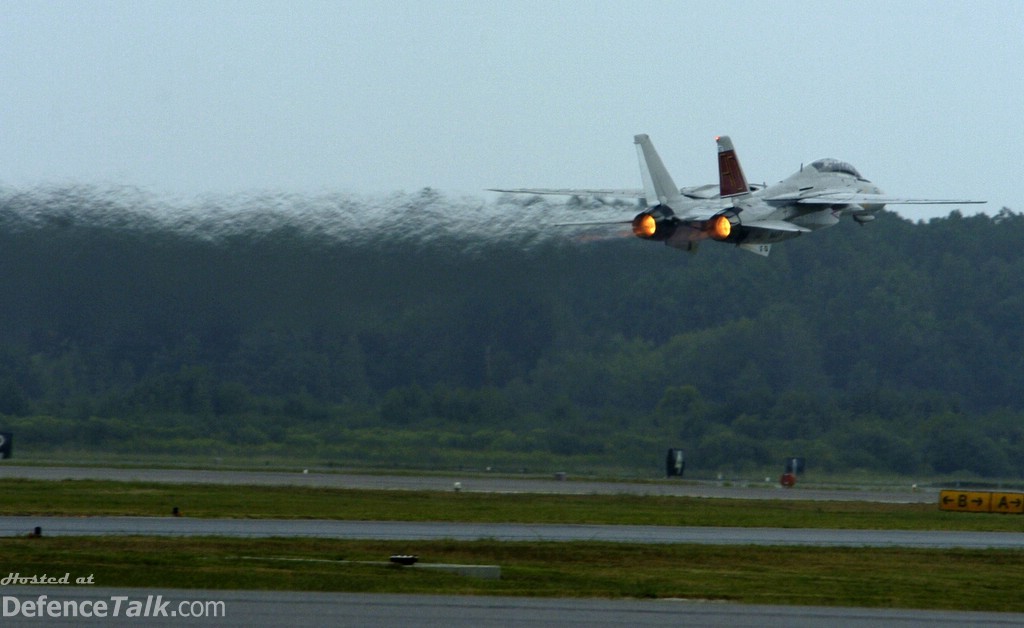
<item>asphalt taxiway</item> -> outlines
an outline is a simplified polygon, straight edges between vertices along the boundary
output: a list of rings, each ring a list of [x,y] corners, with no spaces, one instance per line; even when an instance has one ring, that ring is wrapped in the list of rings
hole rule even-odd
[[[802,486],[785,489],[776,484],[741,481],[625,481],[621,482],[473,474],[420,475],[410,474],[361,474],[314,471],[308,472],[80,467],[66,466],[43,467],[11,465],[3,462],[0,466],[0,478],[13,478],[47,480],[83,479],[188,484],[283,486],[373,490],[453,491],[457,482],[462,492],[588,495],[638,495],[749,499],[835,501],[859,501],[889,503],[936,503],[938,489],[915,489],[909,486],[899,489],[855,488],[819,488]]]
[[[281,537],[411,541],[450,540],[463,541],[492,540],[497,542],[528,541],[564,542],[585,541],[649,544],[678,544],[835,547],[895,547],[941,549],[1024,549],[1024,533],[998,532],[819,529],[736,527],[538,524],[271,519],[200,519],[185,517],[109,517],[0,516],[0,537],[25,536],[39,527],[43,536],[208,536],[256,538]]]
[[[45,616],[28,618],[16,615],[3,617],[4,626],[42,625],[51,626],[135,626],[147,624],[201,626],[288,626],[292,628],[311,626],[436,626],[445,628],[542,626],[643,627],[817,628],[824,625],[863,628],[898,625],[907,628],[920,628],[972,626],[982,628],[1024,625],[1024,614],[977,612],[877,609],[835,607],[748,605],[697,600],[641,600],[563,599],[509,597],[207,590],[121,589],[97,587],[3,587],[0,594],[15,601],[5,602],[11,611],[46,594],[46,602],[71,603],[91,610],[97,601],[107,601],[106,617]],[[158,601],[149,605],[150,616],[125,617],[125,610],[132,601],[143,606],[148,598]],[[198,611],[218,615],[184,618],[178,612],[194,614]],[[122,600],[118,616],[112,616],[116,599]],[[158,609],[166,614],[166,619],[152,614]]]

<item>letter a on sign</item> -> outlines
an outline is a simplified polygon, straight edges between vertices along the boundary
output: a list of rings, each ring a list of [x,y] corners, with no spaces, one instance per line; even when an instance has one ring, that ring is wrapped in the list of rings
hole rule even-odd
[[[995,513],[1010,514],[1020,514],[1024,513],[1024,494],[1020,493],[993,493],[991,500],[991,512]]]

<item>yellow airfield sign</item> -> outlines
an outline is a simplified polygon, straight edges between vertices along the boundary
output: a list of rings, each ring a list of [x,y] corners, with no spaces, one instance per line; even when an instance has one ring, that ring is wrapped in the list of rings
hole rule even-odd
[[[940,509],[945,510],[963,512],[989,512],[990,508],[991,494],[987,492],[945,490],[940,492]]]
[[[999,513],[1006,514],[1024,514],[1024,493],[989,492],[977,491],[944,490],[940,492],[939,501],[940,510],[962,512]]]
[[[1015,514],[1024,514],[1024,494],[1018,493],[992,493],[990,504],[990,512],[996,513]]]

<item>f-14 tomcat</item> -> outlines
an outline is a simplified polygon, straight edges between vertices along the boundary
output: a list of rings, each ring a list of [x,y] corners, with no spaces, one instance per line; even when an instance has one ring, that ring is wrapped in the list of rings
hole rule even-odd
[[[644,190],[520,188],[491,190],[496,192],[637,198],[645,208],[630,221],[633,234],[641,239],[661,242],[676,248],[693,251],[701,240],[727,242],[766,257],[773,243],[837,224],[844,214],[861,224],[871,221],[886,204],[974,204],[986,201],[899,198],[886,195],[848,163],[834,159],[820,159],[809,164],[779,183],[769,186],[748,184],[730,138],[726,136],[717,136],[719,184],[678,188],[662,162],[649,137],[643,133],[635,138]],[[626,223],[572,223],[582,225]]]

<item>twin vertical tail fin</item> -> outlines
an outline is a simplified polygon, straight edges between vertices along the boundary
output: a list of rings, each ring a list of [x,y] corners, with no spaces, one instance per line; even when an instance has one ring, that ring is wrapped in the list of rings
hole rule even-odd
[[[720,186],[720,197],[725,198],[749,194],[750,190],[730,138],[726,136],[718,136],[716,140],[718,147],[718,155]]]
[[[644,192],[649,206],[662,205],[670,205],[681,198],[680,191],[662,162],[649,137],[645,133],[634,137],[640,163],[640,170],[644,185]],[[750,190],[729,136],[718,136],[716,140],[718,147],[718,158],[720,185],[720,197],[725,198],[749,194]]]
[[[681,199],[680,190],[675,184],[649,138],[647,134],[641,134],[634,137],[639,159],[641,175],[643,180],[645,197],[648,206],[665,205],[670,206],[676,201]]]

